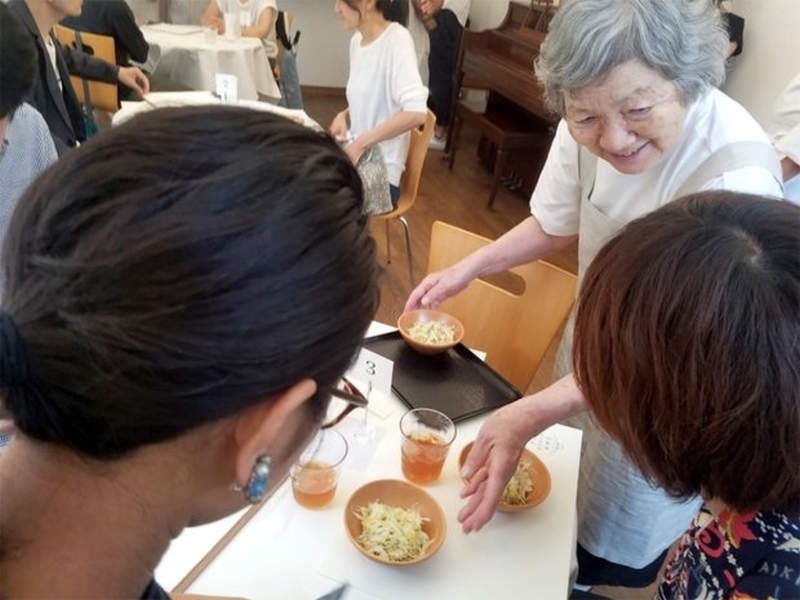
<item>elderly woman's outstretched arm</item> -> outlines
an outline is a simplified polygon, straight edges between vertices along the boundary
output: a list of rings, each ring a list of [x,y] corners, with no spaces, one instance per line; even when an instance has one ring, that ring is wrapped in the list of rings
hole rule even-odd
[[[436,307],[450,297],[461,291],[475,278],[501,271],[536,260],[566,246],[576,239],[576,236],[555,236],[545,232],[536,217],[530,216],[492,243],[480,249],[449,268],[428,275],[412,292],[404,310],[411,310],[422,307]]]

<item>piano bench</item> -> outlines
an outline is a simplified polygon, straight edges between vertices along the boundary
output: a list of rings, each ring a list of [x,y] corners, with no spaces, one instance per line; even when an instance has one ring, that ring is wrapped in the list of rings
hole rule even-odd
[[[451,149],[449,159],[449,170],[453,169],[462,126],[465,122],[476,126],[481,132],[495,147],[495,161],[492,184],[487,207],[492,208],[510,152],[517,150],[535,150],[547,147],[551,140],[541,124],[515,111],[493,110],[490,105],[484,113],[477,112],[462,103],[458,103],[453,118],[453,131]]]

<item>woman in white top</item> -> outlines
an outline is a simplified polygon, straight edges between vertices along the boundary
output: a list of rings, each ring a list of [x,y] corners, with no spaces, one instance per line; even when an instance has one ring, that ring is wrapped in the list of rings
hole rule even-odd
[[[348,106],[334,118],[328,130],[340,142],[351,140],[344,149],[355,165],[365,151],[375,145],[379,146],[386,165],[392,200],[395,204],[399,196],[399,185],[405,166],[409,144],[409,131],[425,123],[427,111],[427,89],[421,82],[413,41],[407,29],[402,25],[408,18],[408,3],[404,0],[336,0],[335,12],[347,30],[357,30],[350,41],[350,70],[346,91]]]
[[[277,14],[276,0],[211,0],[202,18],[202,25],[215,28],[221,34],[225,33],[224,13],[237,13],[239,17],[239,23],[241,28],[240,35],[244,37],[251,37],[264,40],[274,36],[273,27]]]
[[[463,289],[474,278],[537,259],[579,240],[579,280],[600,247],[626,223],[688,193],[709,189],[725,189],[781,197],[780,166],[765,133],[743,107],[717,89],[724,78],[727,37],[718,12],[709,0],[564,0],[552,22],[536,68],[549,105],[563,117],[531,200],[531,216],[493,243],[445,270],[430,275],[412,292],[406,307],[434,306]],[[500,409],[484,425],[465,466],[464,475],[471,481],[462,494],[468,501],[458,518],[466,532],[477,530],[488,522],[526,442],[552,423],[574,416],[585,433],[578,496],[578,583],[644,586],[654,580],[668,547],[688,527],[700,502],[676,502],[664,491],[649,484],[625,457],[620,447],[584,416],[587,405],[571,374],[571,326],[567,326],[552,387]],[[614,368],[612,355],[608,357],[608,369]]]

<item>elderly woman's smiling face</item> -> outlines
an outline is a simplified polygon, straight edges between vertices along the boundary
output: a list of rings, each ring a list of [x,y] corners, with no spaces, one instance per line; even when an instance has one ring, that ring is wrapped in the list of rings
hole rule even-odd
[[[565,96],[565,118],[573,138],[596,155],[610,163],[616,170],[624,174],[639,174],[653,166],[671,147],[682,132],[687,110],[676,86],[656,71],[637,61],[630,61],[613,68],[603,79]]]

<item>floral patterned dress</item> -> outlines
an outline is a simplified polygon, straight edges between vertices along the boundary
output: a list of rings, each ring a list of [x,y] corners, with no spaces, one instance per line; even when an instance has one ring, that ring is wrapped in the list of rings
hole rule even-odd
[[[655,596],[656,600],[800,600],[800,515],[791,516],[777,512],[754,512],[742,515],[726,509],[715,519],[707,508],[703,507],[681,540],[674,554],[668,562],[663,580]]]

